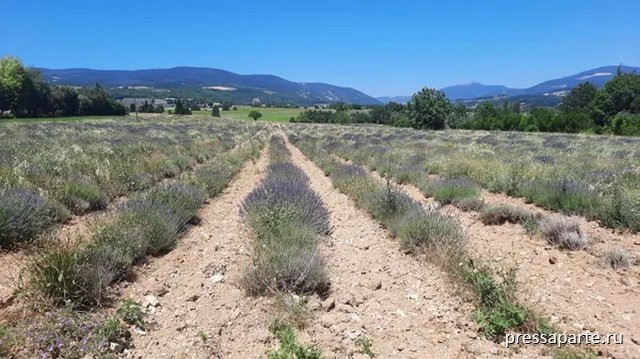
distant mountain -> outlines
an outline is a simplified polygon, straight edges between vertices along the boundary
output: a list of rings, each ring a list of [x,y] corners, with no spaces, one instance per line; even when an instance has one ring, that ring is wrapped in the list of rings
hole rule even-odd
[[[444,92],[450,100],[470,99],[484,97],[502,95],[507,95],[518,90],[499,85],[485,85],[475,82],[474,83],[463,85],[456,85],[443,88],[440,91]]]
[[[383,97],[377,97],[376,99],[380,102],[384,104],[386,104],[390,102],[394,102],[396,103],[403,104],[407,103],[411,100],[411,96],[397,96],[393,97],[385,96]]]
[[[278,102],[283,103],[308,104],[342,102],[366,105],[379,104],[378,100],[352,88],[338,86],[322,83],[303,83],[293,82],[274,75],[242,75],[219,69],[196,67],[177,67],[168,69],[128,70],[98,70],[78,68],[70,69],[55,69],[39,68],[45,79],[51,83],[78,86],[92,86],[98,83],[105,87],[111,88],[124,87],[135,87],[142,90],[150,88],[157,89],[179,89],[183,94],[185,89],[198,89],[210,93],[220,93],[220,97],[227,99],[241,98],[243,103],[258,100],[263,103],[271,103]]]
[[[571,90],[579,84],[583,82],[589,82],[598,87],[602,87],[615,76],[618,70],[618,66],[607,66],[589,70],[573,75],[557,79],[549,80],[524,90],[524,94],[532,94],[551,93],[559,91]],[[628,66],[621,66],[620,70],[625,73],[635,72],[640,74],[640,68]]]
[[[466,85],[449,86],[441,89],[447,96],[451,100],[475,99],[488,97],[503,96],[509,97],[518,96],[543,95],[551,96],[556,95],[561,95],[574,88],[579,84],[583,82],[589,82],[597,87],[601,87],[614,77],[618,70],[618,66],[606,66],[585,71],[574,75],[546,81],[525,89],[510,88],[499,85],[485,85],[478,83],[473,83]],[[635,72],[640,73],[640,68],[628,66],[621,66],[620,70],[625,73]]]

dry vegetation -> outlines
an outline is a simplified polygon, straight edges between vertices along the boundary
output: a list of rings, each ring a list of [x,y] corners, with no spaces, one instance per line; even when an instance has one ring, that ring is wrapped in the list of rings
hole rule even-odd
[[[378,126],[347,126],[292,124],[287,127],[195,117],[155,117],[138,122],[128,120],[4,125],[0,130],[5,140],[0,151],[0,261],[26,280],[19,286],[9,280],[0,281],[0,355],[12,357],[110,357],[138,355],[295,358],[346,357],[418,357],[436,354],[446,357],[589,357],[593,354],[630,358],[640,356],[637,316],[633,308],[639,294],[637,265],[640,224],[640,142],[629,138],[454,131],[427,132]],[[584,348],[521,347],[507,350],[501,344],[506,333],[583,332],[623,333],[625,345]],[[62,241],[60,227],[86,226],[72,241]],[[420,298],[406,276],[414,276],[424,294]]]

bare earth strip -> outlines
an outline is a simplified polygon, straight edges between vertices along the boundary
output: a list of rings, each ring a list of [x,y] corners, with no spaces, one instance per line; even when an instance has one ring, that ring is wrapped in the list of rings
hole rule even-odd
[[[480,221],[478,212],[463,212],[452,206],[444,206],[441,210],[456,217],[464,228],[472,250],[483,258],[496,262],[502,267],[512,265],[517,267],[520,297],[545,315],[551,316],[551,322],[565,332],[582,332],[587,330],[602,334],[622,333],[624,337],[624,345],[605,347],[606,353],[617,358],[640,358],[640,287],[640,266],[634,266],[624,271],[615,271],[604,266],[598,257],[608,248],[619,246],[625,248],[636,258],[640,257],[640,247],[633,243],[640,243],[639,236],[627,233],[620,234],[578,216],[581,227],[592,240],[589,250],[574,252],[561,250],[548,244],[538,236],[529,236],[523,226],[508,223],[497,226],[486,226]],[[548,215],[553,213],[531,204],[527,204],[521,199],[483,191],[482,197],[487,204],[494,205],[504,204]],[[419,189],[411,185],[398,185],[415,199],[426,205],[434,201],[424,197]],[[382,180],[374,170],[373,175]]]
[[[329,268],[332,285],[330,298],[324,302],[306,332],[309,339],[320,346],[328,357],[348,357],[357,349],[353,341],[359,336],[365,336],[372,340],[373,351],[381,358],[465,358],[508,356],[515,353],[506,350],[499,345],[482,338],[477,332],[477,325],[471,320],[472,306],[455,295],[456,291],[443,273],[436,267],[399,251],[399,244],[364,211],[356,208],[353,201],[333,187],[330,179],[295,147],[290,146],[293,156],[293,162],[304,170],[311,179],[311,188],[318,192],[330,210],[333,232],[329,240],[323,247]],[[540,353],[533,349],[517,354],[521,356],[539,357]],[[336,307],[329,311],[334,302]]]
[[[243,199],[262,179],[268,160],[264,151],[257,162],[247,164],[219,197],[212,200],[200,213],[202,222],[191,230],[180,242],[177,248],[163,257],[155,259],[137,274],[139,279],[124,290],[126,296],[142,302],[144,296],[150,294],[156,296],[160,304],[147,319],[151,324],[146,335],[133,334],[134,357],[149,358],[207,358],[211,357],[230,358],[251,358],[264,356],[271,336],[268,331],[271,303],[266,299],[247,297],[238,284],[243,270],[250,262],[249,249],[251,237],[239,214],[239,207]]]
[[[631,266],[628,270],[615,271],[605,266],[599,257],[608,249],[615,247],[624,247],[635,259],[640,257],[640,241],[640,236],[627,233],[621,234],[600,226],[595,222],[579,218],[580,225],[591,240],[588,250],[578,252],[562,251],[549,245],[538,236],[530,237],[522,226],[507,224],[500,226],[485,226],[478,219],[477,213],[465,213],[457,211],[458,215],[467,232],[472,245],[483,257],[518,265],[518,278],[521,283],[522,296],[541,309],[543,313],[553,316],[551,321],[564,330],[576,332],[587,330],[604,334],[621,332],[624,336],[624,346],[609,346],[608,351],[617,358],[640,358],[640,266]],[[498,194],[482,193],[486,202],[492,204],[506,204],[548,214],[552,213],[530,204],[525,204],[523,200]]]

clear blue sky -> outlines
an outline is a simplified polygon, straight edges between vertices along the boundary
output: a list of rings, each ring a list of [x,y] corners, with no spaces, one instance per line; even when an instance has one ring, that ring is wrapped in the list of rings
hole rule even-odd
[[[602,1],[587,0],[435,1],[355,1],[351,0],[329,1],[150,1],[0,0],[0,56],[11,55],[19,57],[29,66],[57,68],[82,67],[105,69],[133,69],[184,66],[202,66],[220,68],[240,73],[264,73],[275,74],[294,81],[318,81],[353,87],[375,96],[411,94],[424,86],[440,88],[449,85],[478,81],[487,84],[501,84],[514,87],[527,87],[548,79],[576,73],[594,67],[621,63],[640,67],[640,0]]]

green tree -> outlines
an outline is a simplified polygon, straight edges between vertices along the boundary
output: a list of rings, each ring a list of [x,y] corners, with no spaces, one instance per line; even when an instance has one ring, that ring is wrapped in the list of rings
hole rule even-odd
[[[621,73],[607,83],[600,92],[596,102],[597,107],[607,116],[611,117],[620,112],[640,113],[640,75],[632,73]]]
[[[413,95],[411,102],[409,104],[409,113],[416,128],[437,130],[444,129],[447,116],[451,113],[451,104],[444,93],[433,89],[425,88]]]
[[[54,88],[52,92],[54,112],[54,116],[74,116],[78,115],[79,105],[80,103],[79,96],[76,90],[70,87],[65,87],[59,86]]]
[[[252,118],[255,122],[256,120],[262,117],[262,115],[259,111],[253,110],[248,114],[248,117]]]
[[[0,111],[9,110],[15,113],[15,111],[19,105],[19,98],[20,92],[24,86],[24,82],[27,76],[27,72],[20,60],[14,57],[5,57],[0,59]]]
[[[613,133],[617,135],[634,136],[640,136],[640,114],[632,114],[625,112],[621,112],[614,117],[612,121],[612,126]]]
[[[177,100],[176,103],[174,111],[175,114],[180,115],[191,115],[192,113],[190,109],[188,107],[184,106],[181,100]]]
[[[80,115],[115,115],[119,116],[126,115],[127,112],[125,107],[121,104],[117,102],[107,94],[105,90],[98,84],[93,88],[84,92],[84,94],[80,96],[80,102],[78,111]]]
[[[593,110],[593,105],[597,95],[597,88],[589,82],[585,82],[580,84],[569,92],[564,98],[561,105],[562,112],[578,112],[589,113]]]
[[[220,117],[220,108],[216,105],[215,104],[212,108],[212,116],[216,117]]]

